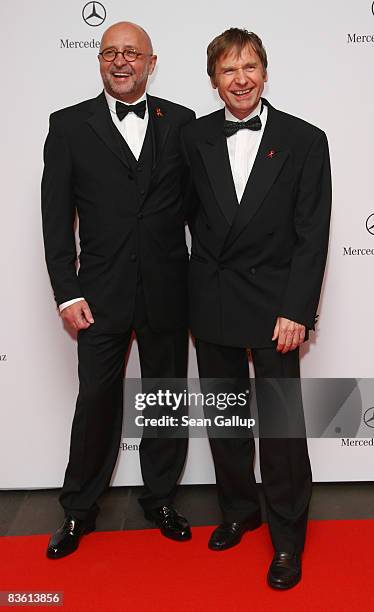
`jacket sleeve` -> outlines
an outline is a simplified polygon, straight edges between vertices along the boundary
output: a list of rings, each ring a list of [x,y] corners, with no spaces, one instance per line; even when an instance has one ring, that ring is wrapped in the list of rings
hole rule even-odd
[[[76,263],[77,257],[74,232],[75,210],[73,187],[73,171],[71,155],[67,141],[54,115],[51,115],[49,132],[44,147],[44,167],[41,190],[43,232],[46,262],[57,305],[82,295],[76,272]]]
[[[193,220],[199,205],[199,199],[193,181],[190,163],[185,141],[185,135],[188,131],[189,127],[187,123],[181,131],[180,140],[180,144],[185,166],[183,189],[185,216],[186,221],[189,227],[190,233],[192,230]]]
[[[289,278],[281,309],[279,315],[305,325],[309,330],[314,328],[326,261],[328,246],[332,191],[331,184],[331,173],[327,137],[322,131],[314,140],[307,155],[302,172],[295,207],[294,224],[296,235],[296,243],[293,251]]]

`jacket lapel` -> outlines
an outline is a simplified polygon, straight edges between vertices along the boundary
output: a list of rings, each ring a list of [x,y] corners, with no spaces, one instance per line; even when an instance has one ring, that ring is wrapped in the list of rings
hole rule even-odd
[[[117,156],[124,165],[129,168],[129,163],[124,152],[121,141],[121,137],[111,118],[110,113],[104,92],[103,92],[93,101],[92,108],[92,115],[86,120],[98,136],[112,152],[113,154]]]
[[[154,173],[156,169],[169,134],[170,128],[170,122],[165,111],[162,106],[162,101],[158,105],[158,100],[147,94],[147,101],[149,116],[149,122],[151,130],[153,155],[152,173]]]
[[[238,202],[235,189],[227,147],[226,138],[223,132],[224,114],[224,110],[222,109],[212,115],[211,127],[208,136],[203,140],[197,143],[213,189],[215,196],[224,216],[229,224],[231,225],[238,209]]]
[[[224,246],[225,248],[237,239],[239,235],[245,228],[260,207],[280,172],[290,152],[282,146],[282,137],[278,113],[265,99],[264,102],[268,108],[268,116],[264,132],[259,149],[240,204],[237,209],[237,212]]]

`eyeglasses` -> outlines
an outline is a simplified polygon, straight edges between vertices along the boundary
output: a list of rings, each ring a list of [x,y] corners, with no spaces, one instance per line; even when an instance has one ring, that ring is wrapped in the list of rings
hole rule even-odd
[[[129,62],[133,62],[140,57],[147,56],[151,57],[153,55],[140,52],[138,52],[134,49],[127,49],[123,51],[117,51],[113,49],[108,49],[98,54],[106,61],[110,62],[114,61],[118,54],[122,55],[125,60]]]

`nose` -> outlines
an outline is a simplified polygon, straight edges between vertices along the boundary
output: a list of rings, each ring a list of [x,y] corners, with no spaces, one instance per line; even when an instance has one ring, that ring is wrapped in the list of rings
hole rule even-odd
[[[241,85],[245,85],[248,81],[248,77],[245,71],[241,68],[237,70],[236,75],[236,82]]]
[[[117,53],[116,57],[113,61],[113,64],[117,67],[121,67],[127,64],[128,63],[127,61],[121,53]]]

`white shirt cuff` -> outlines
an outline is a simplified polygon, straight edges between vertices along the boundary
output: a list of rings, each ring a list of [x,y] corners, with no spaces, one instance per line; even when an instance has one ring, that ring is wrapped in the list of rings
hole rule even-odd
[[[83,297],[79,297],[65,302],[59,305],[59,311],[61,312],[66,308],[71,305],[79,301],[85,300],[84,299]]]

